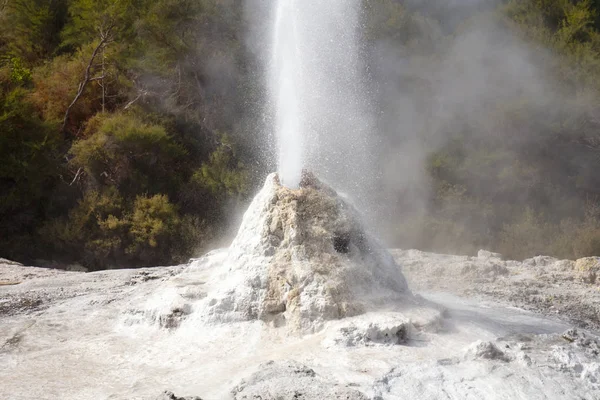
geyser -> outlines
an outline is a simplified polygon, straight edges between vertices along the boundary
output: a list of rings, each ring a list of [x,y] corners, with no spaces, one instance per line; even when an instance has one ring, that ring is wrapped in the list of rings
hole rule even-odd
[[[321,328],[324,322],[358,315],[377,310],[383,305],[404,303],[410,295],[402,272],[387,250],[368,234],[356,209],[332,189],[317,178],[317,174],[351,195],[356,195],[358,187],[368,188],[371,182],[367,160],[370,153],[365,141],[369,134],[361,98],[365,97],[359,65],[358,27],[360,2],[355,0],[278,0],[276,6],[270,74],[270,91],[274,107],[278,154],[278,174],[271,174],[245,214],[241,227],[228,253],[229,271],[222,276],[223,283],[206,301],[203,315],[209,320],[217,322],[259,320],[300,332],[313,332]]]
[[[302,168],[308,169],[339,190],[350,195],[357,202],[370,190],[369,183],[373,182],[371,141],[372,133],[369,92],[365,84],[366,76],[361,63],[361,30],[360,18],[361,2],[357,0],[276,0],[274,11],[271,52],[269,56],[269,90],[274,120],[273,125],[277,146],[278,171],[282,185],[296,189],[300,182]]]
[[[354,316],[378,309],[383,305],[404,304],[410,295],[402,271],[388,251],[366,231],[356,210],[332,189],[318,180],[312,173],[303,172],[297,189],[291,189],[281,185],[277,174],[271,174],[245,214],[240,230],[229,250],[228,261],[229,269],[223,276],[224,282],[220,289],[207,300],[206,316],[216,322],[257,319],[298,332],[312,332],[320,329],[325,321]]]
[[[274,33],[272,71],[274,87],[272,91],[276,107],[275,126],[278,144],[278,167],[281,180],[284,184],[290,187],[297,187],[300,182],[303,163],[303,146],[301,132],[303,125],[300,103],[301,99],[301,75],[302,67],[297,24],[296,1],[292,0],[278,0]]]

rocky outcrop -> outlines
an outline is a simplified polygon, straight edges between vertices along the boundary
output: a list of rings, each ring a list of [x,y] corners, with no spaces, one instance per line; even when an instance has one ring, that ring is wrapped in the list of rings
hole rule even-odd
[[[297,399],[308,400],[335,399],[344,400],[368,400],[369,398],[360,391],[333,383],[318,376],[313,369],[293,361],[283,361],[277,362],[271,361],[260,366],[258,371],[238,384],[232,391],[235,400],[248,400],[252,399],[273,400],[293,400]]]
[[[401,301],[409,292],[401,271],[391,255],[365,229],[356,210],[345,200],[311,174],[305,172],[299,189],[290,189],[281,185],[276,174],[270,175],[261,191],[255,198],[245,215],[239,232],[230,249],[228,262],[229,266],[222,288],[207,301],[206,315],[214,321],[246,320],[259,319],[277,326],[286,326],[296,331],[311,332],[319,329],[324,321],[359,315],[382,303]]]
[[[583,281],[590,284],[595,284],[600,283],[599,275],[600,275],[600,257],[588,257],[580,259],[575,262],[575,269]]]
[[[380,313],[382,314],[370,315],[359,319],[337,329],[333,335],[324,341],[325,347],[344,347],[388,345],[402,345],[407,343],[410,339],[415,329],[410,320],[401,314],[395,313]]]
[[[191,397],[180,397],[176,396],[173,392],[168,391],[164,391],[160,396],[155,399],[158,400],[203,400],[199,397],[195,397],[197,396]]]
[[[503,352],[493,343],[488,341],[477,341],[470,346],[467,350],[465,355],[465,359],[477,360],[480,359],[495,360],[506,361],[507,363],[511,359]]]
[[[392,250],[397,262],[401,264],[412,289],[418,291],[448,292],[467,297],[477,295],[508,302],[514,306],[553,316],[558,315],[572,324],[582,328],[600,330],[600,257],[589,257],[576,260],[561,260],[546,256],[538,256],[521,261],[506,260],[499,254],[481,250],[476,257],[426,253],[418,250]]]

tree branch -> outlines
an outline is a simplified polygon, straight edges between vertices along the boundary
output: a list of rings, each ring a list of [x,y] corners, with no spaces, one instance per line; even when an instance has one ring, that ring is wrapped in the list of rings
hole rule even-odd
[[[101,39],[99,43],[95,48],[93,52],[89,62],[86,68],[84,78],[79,85],[78,91],[75,97],[68,107],[65,113],[61,130],[63,132],[65,131],[69,116],[71,111],[83,94],[86,87],[89,82],[93,80],[97,80],[99,78],[91,78],[90,76],[92,67],[97,56],[99,52],[105,45],[111,41],[111,33],[113,26],[110,26],[106,32],[101,32]]]
[[[138,95],[126,105],[125,106],[123,109],[123,110],[127,110],[141,98],[146,96],[148,93],[148,91],[143,89],[138,91]]]
[[[68,185],[71,186],[77,181],[80,176],[83,169],[81,166],[77,171],[74,178],[70,184]]]

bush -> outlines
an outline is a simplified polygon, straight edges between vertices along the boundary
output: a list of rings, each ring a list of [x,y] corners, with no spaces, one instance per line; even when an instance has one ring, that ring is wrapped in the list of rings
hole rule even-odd
[[[551,223],[541,214],[537,214],[528,208],[515,222],[505,225],[500,235],[500,242],[497,250],[509,258],[522,259],[538,255],[550,255],[558,258],[575,259],[600,255],[600,219],[595,211],[597,207],[589,205],[585,218],[579,220],[571,218],[566,218],[557,223]]]
[[[34,90],[29,96],[30,100],[35,106],[39,114],[47,121],[51,121],[57,125],[61,124],[67,108],[74,98],[77,92],[78,86],[84,74],[85,66],[84,56],[80,54],[79,56],[73,57],[66,55],[57,57],[50,62],[34,69],[32,75]],[[88,85],[85,94],[72,109],[71,120],[78,122],[75,126],[69,126],[71,132],[77,132],[81,122],[90,117],[99,109],[98,101],[99,93],[95,85]]]
[[[70,212],[68,216],[55,219],[45,224],[40,230],[40,238],[53,253],[69,257],[64,261],[79,260],[88,267],[95,269],[107,267],[123,260],[124,251],[122,238],[126,235],[128,228],[125,205],[123,199],[114,187],[107,189],[103,192],[93,191],[88,192]]]
[[[192,177],[192,181],[216,197],[237,196],[244,196],[248,194],[248,173],[242,164],[236,161],[232,153],[231,148],[226,145],[222,145],[210,155],[209,161],[202,164],[201,168],[194,173]]]
[[[11,73],[10,78],[13,83],[19,85],[25,85],[29,83],[32,79],[32,74],[31,70],[25,67],[22,60],[17,57],[13,57],[10,59]]]
[[[538,255],[552,255],[551,249],[553,240],[557,237],[557,228],[545,222],[543,216],[536,214],[532,209],[527,209],[515,222],[505,225],[500,234],[498,249],[502,254],[509,258],[520,259]]]
[[[47,223],[40,231],[40,236],[45,244],[55,253],[69,255],[64,261],[78,260],[91,269],[147,265],[159,265],[188,258],[198,248],[202,246],[205,228],[199,219],[189,216],[180,216],[177,207],[171,203],[166,195],[139,196],[131,203],[126,202],[113,186],[101,192],[93,191],[87,192],[67,218],[60,218]]]
[[[139,259],[146,262],[167,262],[171,259],[170,255],[172,246],[177,239],[177,234],[181,221],[174,205],[170,203],[167,195],[157,195],[150,197],[138,196],[135,201],[132,213],[129,218],[129,235],[132,241],[127,250],[128,254],[134,255]]]
[[[187,152],[170,137],[162,126],[146,123],[136,116],[123,114],[100,116],[93,120],[85,134],[85,138],[74,143],[70,151],[72,158],[71,163],[75,169],[81,168],[85,171],[89,184],[97,189],[103,185],[114,185],[126,196],[134,196],[140,193],[148,193],[152,194],[173,192],[180,178],[177,173],[178,162]]]

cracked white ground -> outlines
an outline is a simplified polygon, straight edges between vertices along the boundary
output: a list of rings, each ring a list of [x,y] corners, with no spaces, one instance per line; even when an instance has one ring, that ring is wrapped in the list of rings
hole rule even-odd
[[[408,398],[571,399],[600,399],[598,355],[591,354],[593,343],[586,347],[562,338],[562,334],[571,325],[528,312],[487,303],[476,303],[449,295],[431,294],[427,298],[449,309],[440,320],[434,315],[421,316],[418,311],[405,311],[406,317],[425,325],[403,344],[379,343],[334,344],[339,328],[352,324],[352,318],[331,322],[320,332],[302,337],[291,336],[257,321],[208,326],[199,325],[192,315],[175,328],[161,327],[160,318],[166,319],[178,305],[181,287],[196,287],[198,296],[211,290],[206,283],[224,259],[224,251],[212,254],[194,266],[98,272],[89,274],[64,272],[2,264],[2,279],[22,282],[18,285],[2,287],[2,305],[22,299],[0,322],[0,337],[3,344],[0,355],[0,396],[7,399],[155,399],[165,388],[181,395],[196,395],[208,400],[232,398],[231,389],[269,360],[294,360],[311,368],[326,382],[352,387],[371,397],[379,396],[384,399]],[[468,348],[479,340],[493,342],[508,358],[486,358],[470,355]],[[355,317],[356,323],[379,317],[375,313]]]

